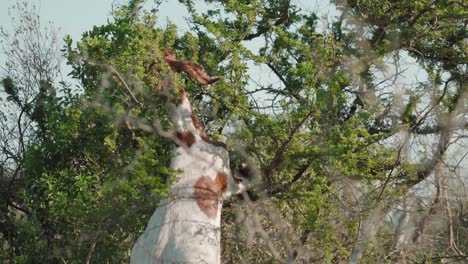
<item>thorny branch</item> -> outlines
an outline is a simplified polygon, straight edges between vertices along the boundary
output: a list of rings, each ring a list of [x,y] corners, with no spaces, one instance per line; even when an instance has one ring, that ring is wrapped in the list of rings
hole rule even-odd
[[[283,162],[283,157],[286,150],[289,145],[294,138],[296,134],[300,129],[309,119],[312,115],[314,111],[310,110],[308,114],[298,123],[296,125],[290,132],[288,137],[279,147],[276,151],[274,156],[269,165],[265,168],[264,173],[265,177],[266,187],[270,194],[273,190],[273,175],[278,166]]]

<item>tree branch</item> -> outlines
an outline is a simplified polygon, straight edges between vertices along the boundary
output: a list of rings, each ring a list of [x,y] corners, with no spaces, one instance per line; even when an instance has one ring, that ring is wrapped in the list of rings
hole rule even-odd
[[[436,214],[438,208],[440,207],[442,198],[441,199],[442,194],[441,190],[444,183],[442,179],[442,173],[441,169],[442,163],[438,162],[435,169],[436,191],[436,196],[431,205],[428,214],[422,219],[417,227],[417,229],[413,238],[413,242],[418,243],[420,242],[422,237],[426,231],[430,217]]]
[[[283,162],[283,158],[285,150],[293,139],[296,134],[299,130],[302,125],[309,119],[313,112],[311,109],[308,114],[292,129],[289,135],[287,140],[285,140],[277,150],[273,158],[268,166],[265,170],[265,178],[268,192],[272,193],[273,179],[273,175],[278,166]]]
[[[280,18],[279,18],[272,24],[268,21],[261,25],[257,28],[257,32],[246,35],[242,40],[251,40],[258,37],[267,32],[271,30],[273,27],[278,26],[286,22],[289,18],[290,0],[286,0],[288,1],[285,1],[285,5],[283,11]]]

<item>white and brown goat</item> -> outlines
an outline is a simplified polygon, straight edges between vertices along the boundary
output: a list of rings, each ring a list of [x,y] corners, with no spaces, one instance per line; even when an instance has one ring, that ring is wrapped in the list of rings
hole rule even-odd
[[[167,101],[168,111],[176,133],[176,140],[177,145],[174,149],[170,167],[176,171],[180,171],[175,182],[171,185],[168,197],[162,200],[150,220],[145,231],[134,244],[131,256],[131,263],[137,264],[156,263],[204,263],[215,264],[220,263],[220,228],[222,203],[225,198],[241,192],[245,189],[241,179],[233,177],[230,167],[227,146],[222,142],[210,140],[206,134],[202,125],[192,108],[188,95],[184,89],[174,89],[173,72],[184,72],[193,80],[202,85],[210,84],[218,80],[209,76],[200,65],[184,60],[177,60],[174,54],[170,51],[165,51],[165,59],[172,70],[162,84],[162,91],[175,97]]]

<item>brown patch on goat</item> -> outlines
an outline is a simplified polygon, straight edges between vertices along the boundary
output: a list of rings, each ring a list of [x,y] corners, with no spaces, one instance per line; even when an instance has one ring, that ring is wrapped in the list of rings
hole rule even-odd
[[[204,126],[203,125],[198,118],[194,111],[192,110],[191,116],[193,124],[199,133],[201,138],[206,142],[217,147],[221,147],[227,149],[227,147],[225,143],[220,141],[211,140],[206,134],[204,130]]]
[[[201,135],[201,138],[206,142],[217,147],[221,147],[225,149],[227,149],[227,147],[225,143],[220,141],[217,141],[209,139],[207,135],[206,134],[202,134],[204,135]]]
[[[204,134],[204,128],[203,124],[202,124],[193,110],[192,108],[191,117],[192,121],[195,128],[196,128],[200,135],[203,134]]]
[[[217,177],[216,175],[215,181],[217,188],[217,192],[220,197],[226,190],[227,188],[228,179],[226,174],[222,172],[218,172]]]
[[[179,73],[184,72],[193,80],[197,82],[201,85],[206,85],[211,84],[219,80],[219,78],[214,78],[209,75],[204,69],[201,65],[189,61],[183,60],[177,60],[175,54],[170,50],[165,50],[165,60],[173,71]]]
[[[222,195],[227,189],[228,179],[226,174],[222,172],[218,172],[214,180],[207,176],[203,176],[195,183],[194,190],[194,196],[200,209],[204,213],[210,218],[215,218],[217,214],[219,204],[219,200]]]
[[[218,208],[218,192],[217,194],[218,189],[215,182],[211,178],[207,176],[203,176],[195,183],[194,190],[194,196],[198,205],[202,212],[206,214],[210,218],[215,218],[217,214]]]
[[[179,140],[180,141],[188,147],[190,148],[196,141],[196,139],[192,132],[188,131],[177,131],[176,134],[176,136]]]

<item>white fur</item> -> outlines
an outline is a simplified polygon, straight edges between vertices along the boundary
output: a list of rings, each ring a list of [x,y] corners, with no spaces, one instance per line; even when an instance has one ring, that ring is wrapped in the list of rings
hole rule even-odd
[[[168,198],[161,201],[153,215],[145,231],[134,244],[131,257],[131,263],[138,264],[169,263],[204,263],[215,264],[220,263],[220,222],[222,203],[222,199],[219,200],[218,209],[214,218],[209,218],[199,207],[194,197],[194,186],[198,179],[203,176],[211,177],[214,182],[217,172],[223,172],[227,175],[228,181],[227,189],[223,196],[223,198],[243,190],[242,184],[235,183],[231,175],[227,150],[222,147],[217,147],[204,141],[197,133],[191,118],[191,106],[189,100],[184,96],[182,103],[178,106],[170,105],[169,110],[172,121],[178,131],[191,131],[196,136],[196,142],[190,147],[180,146],[175,149],[170,168],[181,171],[171,188]]]

